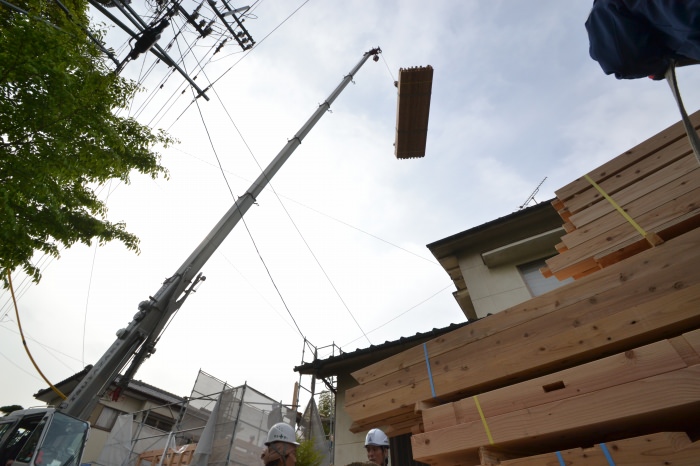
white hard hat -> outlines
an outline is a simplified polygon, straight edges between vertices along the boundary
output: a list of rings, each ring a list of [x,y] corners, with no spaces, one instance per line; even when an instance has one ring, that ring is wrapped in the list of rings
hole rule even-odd
[[[365,441],[365,447],[372,446],[389,447],[389,440],[386,434],[381,430],[377,428],[373,428],[367,433]]]
[[[269,431],[265,445],[268,445],[273,442],[282,442],[289,443],[295,445],[300,445],[296,440],[295,431],[290,425],[283,422],[281,422],[272,426]]]

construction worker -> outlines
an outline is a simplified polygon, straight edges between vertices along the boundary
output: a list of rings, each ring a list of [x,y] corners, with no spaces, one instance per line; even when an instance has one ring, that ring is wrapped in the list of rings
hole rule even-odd
[[[296,463],[296,449],[299,444],[296,440],[295,431],[291,426],[283,422],[279,422],[271,427],[268,433],[267,440],[265,443],[266,447],[261,456],[261,458],[266,466],[294,466]]]
[[[367,457],[369,462],[382,466],[387,466],[389,459],[389,440],[386,434],[382,430],[375,428],[368,431],[365,441],[365,448],[367,452]]]

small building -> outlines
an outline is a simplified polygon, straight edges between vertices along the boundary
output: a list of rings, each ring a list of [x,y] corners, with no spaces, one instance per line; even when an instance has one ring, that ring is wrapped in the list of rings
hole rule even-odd
[[[560,281],[554,277],[544,278],[539,270],[546,265],[545,260],[557,254],[555,247],[565,233],[561,219],[549,200],[426,245],[452,279],[457,290],[453,294],[467,319],[474,320],[503,310],[566,284],[571,280]]]

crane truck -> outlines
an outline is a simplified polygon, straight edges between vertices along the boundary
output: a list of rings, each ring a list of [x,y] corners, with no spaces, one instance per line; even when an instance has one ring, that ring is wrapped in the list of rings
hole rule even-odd
[[[113,343],[64,401],[57,407],[34,408],[16,411],[0,419],[0,466],[79,466],[90,428],[87,420],[99,400],[124,368],[129,364],[125,372],[120,378],[113,396],[117,396],[133,377],[143,361],[155,352],[155,347],[168,321],[198,284],[206,279],[200,270],[252,205],[269,182],[352,79],[370,56],[376,62],[381,49],[374,48],[364,54],[362,58],[271,162],[242,196],[235,200],[232,206],[173,275],[165,280],[158,292],[138,304],[138,310],[127,327],[119,330]]]

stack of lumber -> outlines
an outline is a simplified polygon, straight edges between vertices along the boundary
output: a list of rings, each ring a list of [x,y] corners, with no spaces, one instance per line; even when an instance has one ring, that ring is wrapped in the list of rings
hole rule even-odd
[[[433,76],[433,68],[429,65],[425,67],[401,68],[399,71],[397,107],[397,115],[395,139],[395,155],[397,159],[425,157]]]
[[[136,466],[152,466],[156,465],[163,466],[184,466],[189,464],[192,459],[194,452],[196,448],[196,444],[190,444],[178,449],[169,448],[165,457],[163,457],[164,449],[146,451],[140,454],[137,459]]]
[[[692,152],[683,124],[679,122],[616,158],[558,190],[553,204],[564,221],[564,227],[567,233],[557,247],[559,254],[547,260],[546,276],[552,274],[561,280],[571,277],[579,278],[662,242],[700,225],[700,165]],[[696,128],[700,127],[700,112],[696,112],[690,119]],[[628,218],[615,207],[620,206]]]
[[[413,455],[416,460],[432,464],[449,465],[477,465],[485,463],[484,458],[504,460],[510,457],[527,457],[544,451],[546,457],[568,449],[575,457],[579,445],[590,445],[613,435],[628,438],[650,430],[677,429],[692,429],[700,414],[700,329],[669,340],[664,340],[562,371],[422,411],[426,432],[412,436]],[[630,455],[639,454],[639,448],[628,447]],[[700,453],[699,443],[692,450]],[[700,463],[700,457],[696,456],[694,465]]]
[[[619,229],[612,256],[599,247],[604,265],[595,264],[595,273],[584,267],[569,276],[578,276],[573,282],[352,373],[359,385],[345,392],[345,410],[353,421],[351,432],[362,432],[374,427],[383,427],[390,437],[411,432],[414,459],[432,465],[549,465],[666,464],[696,466],[700,463],[700,424],[700,337],[700,230],[695,207],[700,201],[700,173],[682,127],[678,124],[588,174],[648,230],[639,247],[640,233],[632,226],[633,238],[629,235],[627,219],[577,181],[559,192],[567,204],[560,209],[568,223],[590,216],[593,220],[575,229],[581,236],[597,229],[595,235],[613,244],[613,230]],[[694,124],[700,127],[700,113],[692,116]],[[607,460],[610,454],[617,458],[613,464]]]
[[[351,375],[361,384],[346,391],[345,410],[353,420],[352,431],[359,432],[380,424],[388,428],[390,435],[420,431],[422,422],[420,411],[423,407],[451,401],[523,381],[676,335],[700,327],[700,229],[696,229],[560,288],[480,320],[355,372]]]
[[[552,465],[589,466],[610,465],[608,458],[613,459],[613,465],[622,466],[697,465],[700,458],[700,442],[692,442],[686,433],[678,432],[666,432],[616,441],[605,444],[598,444],[593,447],[572,449],[559,452],[508,460],[501,460],[497,458],[503,455],[495,455],[497,463],[506,466],[533,466]]]
[[[209,459],[213,463],[224,463],[227,457],[232,464],[253,465],[263,465],[261,458],[264,448],[254,443],[236,438],[232,447],[229,437],[228,439],[221,439],[215,442]],[[184,446],[178,449],[169,448],[165,457],[163,457],[163,449],[146,451],[140,454],[134,466],[188,466],[193,459],[197,444],[193,443]]]

